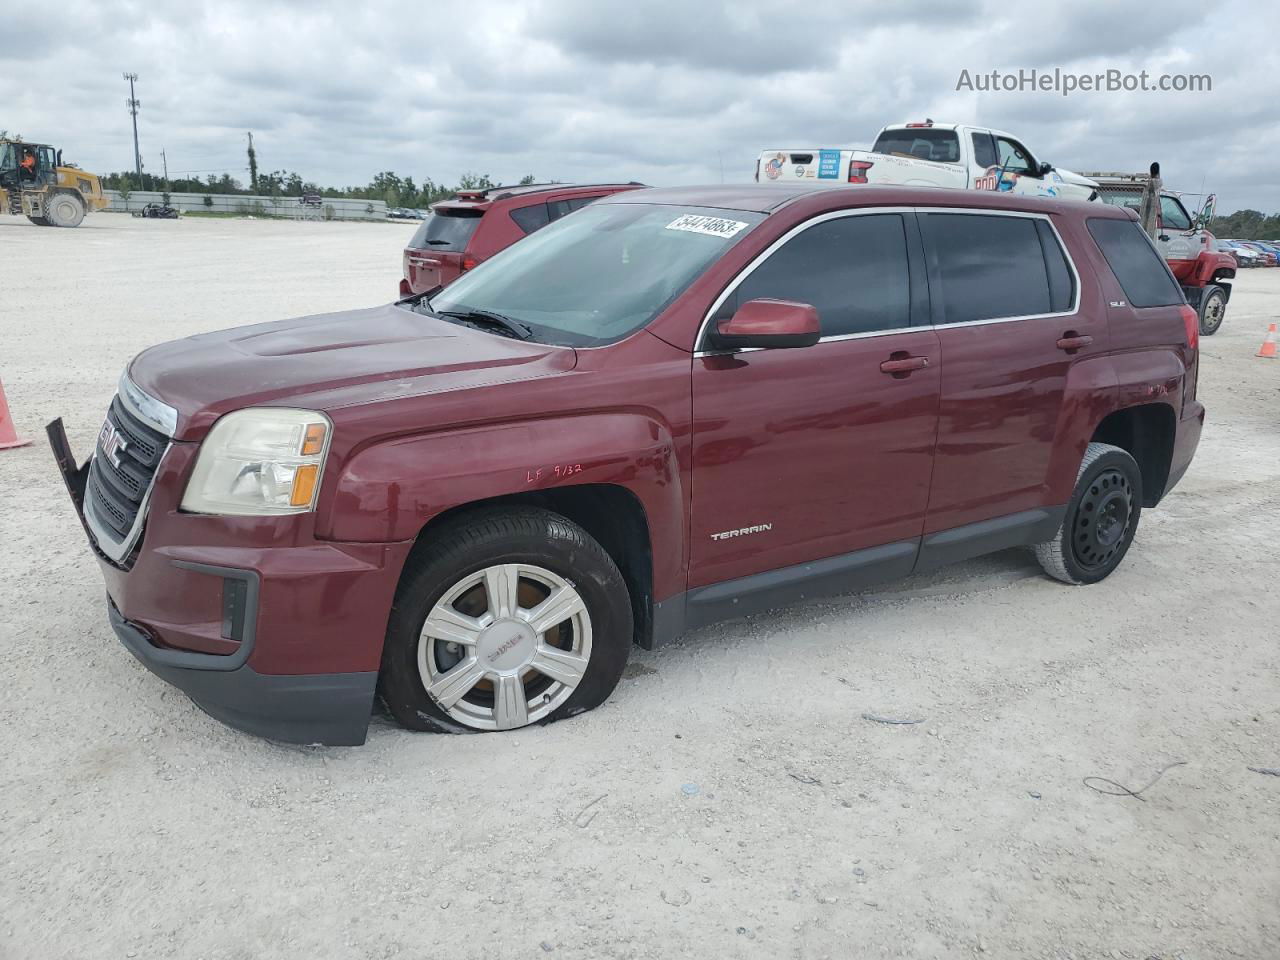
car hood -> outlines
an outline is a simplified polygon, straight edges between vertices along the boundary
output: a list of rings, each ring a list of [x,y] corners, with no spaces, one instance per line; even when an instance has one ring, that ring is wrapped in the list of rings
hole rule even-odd
[[[1053,172],[1059,176],[1062,182],[1074,186],[1091,190],[1097,189],[1098,185],[1096,181],[1066,169],[1055,167]]]
[[[140,389],[178,410],[179,422],[175,440],[199,440],[218,417],[233,410],[256,405],[293,406],[327,411],[378,400],[548,376],[574,369],[577,354],[571,348],[524,342],[430,317],[394,304],[379,307],[247,326],[198,335],[152,347],[137,356],[129,366],[129,377]]]

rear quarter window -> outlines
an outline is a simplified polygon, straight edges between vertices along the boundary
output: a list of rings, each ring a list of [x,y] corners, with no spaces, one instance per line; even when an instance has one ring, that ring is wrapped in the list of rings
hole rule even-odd
[[[450,209],[432,210],[424,220],[415,233],[409,244],[410,248],[440,251],[464,251],[484,215],[484,210]]]
[[[1184,300],[1183,293],[1166,265],[1136,221],[1098,218],[1090,218],[1087,222],[1088,229],[1126,295],[1131,306],[1140,308],[1181,304]]]
[[[547,203],[543,202],[523,207],[515,208],[510,211],[510,216],[525,234],[530,234],[547,225],[550,220]]]

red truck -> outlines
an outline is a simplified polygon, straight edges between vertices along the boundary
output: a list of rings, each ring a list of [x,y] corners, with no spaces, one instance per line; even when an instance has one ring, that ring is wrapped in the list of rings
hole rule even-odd
[[[600,200],[478,267],[433,296],[364,310],[237,328],[151,347],[128,365],[90,461],[78,466],[59,420],[48,427],[55,454],[106,581],[109,618],[120,640],[144,664],[229,725],[287,742],[362,743],[376,695],[405,727],[438,731],[504,730],[575,715],[601,704],[618,682],[633,642],[649,648],[703,625],[1021,545],[1032,546],[1048,574],[1073,585],[1101,581],[1123,560],[1139,521],[1183,477],[1199,441],[1205,409],[1197,399],[1197,316],[1130,210],[1097,204],[906,187],[820,188],[787,184],[626,191]]]
[[[1158,163],[1152,165],[1148,173],[1131,174],[1098,172],[1088,174],[1098,185],[1099,198],[1105,203],[1132,208],[1142,220],[1146,215],[1148,233],[1182,287],[1188,302],[1198,313],[1200,335],[1209,337],[1219,330],[1224,319],[1238,265],[1234,255],[1221,249],[1208,227],[1214,216],[1216,198],[1212,195],[1206,198],[1202,207],[1193,214],[1183,204],[1182,195],[1164,189]]]

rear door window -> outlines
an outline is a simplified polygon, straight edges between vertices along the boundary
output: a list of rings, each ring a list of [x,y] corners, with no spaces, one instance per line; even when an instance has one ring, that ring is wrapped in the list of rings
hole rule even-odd
[[[1041,315],[1060,311],[1053,306],[1073,297],[1069,286],[1055,298],[1051,292],[1050,276],[1036,218],[990,215],[928,213],[920,217],[926,241],[936,259],[942,309],[940,322],[948,324]],[[1057,271],[1058,284],[1062,282],[1061,270]]]
[[[902,217],[897,214],[872,214],[844,217],[816,224],[789,240],[747,275],[717,313],[717,317],[731,315],[740,304],[755,299],[779,299],[811,304],[818,310],[823,337],[862,333],[907,327],[910,315],[910,287],[906,236]]]
[[[440,251],[463,251],[478,226],[483,215],[484,210],[452,209],[435,209],[426,217],[415,233],[409,244],[410,248]]]
[[[1051,312],[1058,313],[1070,311],[1075,298],[1075,279],[1060,241],[1048,222],[1037,219],[1035,223],[1038,231],[1045,260],[1050,291],[1050,304]]]
[[[986,168],[997,164],[997,156],[992,134],[984,132],[973,132],[971,136],[974,153],[974,161],[976,165]]]
[[[1088,228],[1124,291],[1131,305],[1138,308],[1181,304],[1184,300],[1183,294],[1164,261],[1136,221],[1098,218],[1090,218],[1087,222]]]

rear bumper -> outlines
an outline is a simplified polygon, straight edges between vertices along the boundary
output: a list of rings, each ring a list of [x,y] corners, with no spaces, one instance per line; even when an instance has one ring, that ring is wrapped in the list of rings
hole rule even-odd
[[[1198,401],[1193,401],[1184,408],[1184,416],[1177,425],[1169,476],[1164,493],[1168,494],[1184,476],[1195,454],[1201,435],[1206,412],[1204,406]]]
[[[142,629],[124,618],[108,598],[108,612],[111,626],[122,644],[150,671],[184,692],[198,706],[215,719],[244,732],[283,742],[334,745],[359,745],[365,742],[377,678],[376,671],[351,673],[283,675],[259,674],[246,664],[225,670],[227,657],[182,651],[156,646]]]

